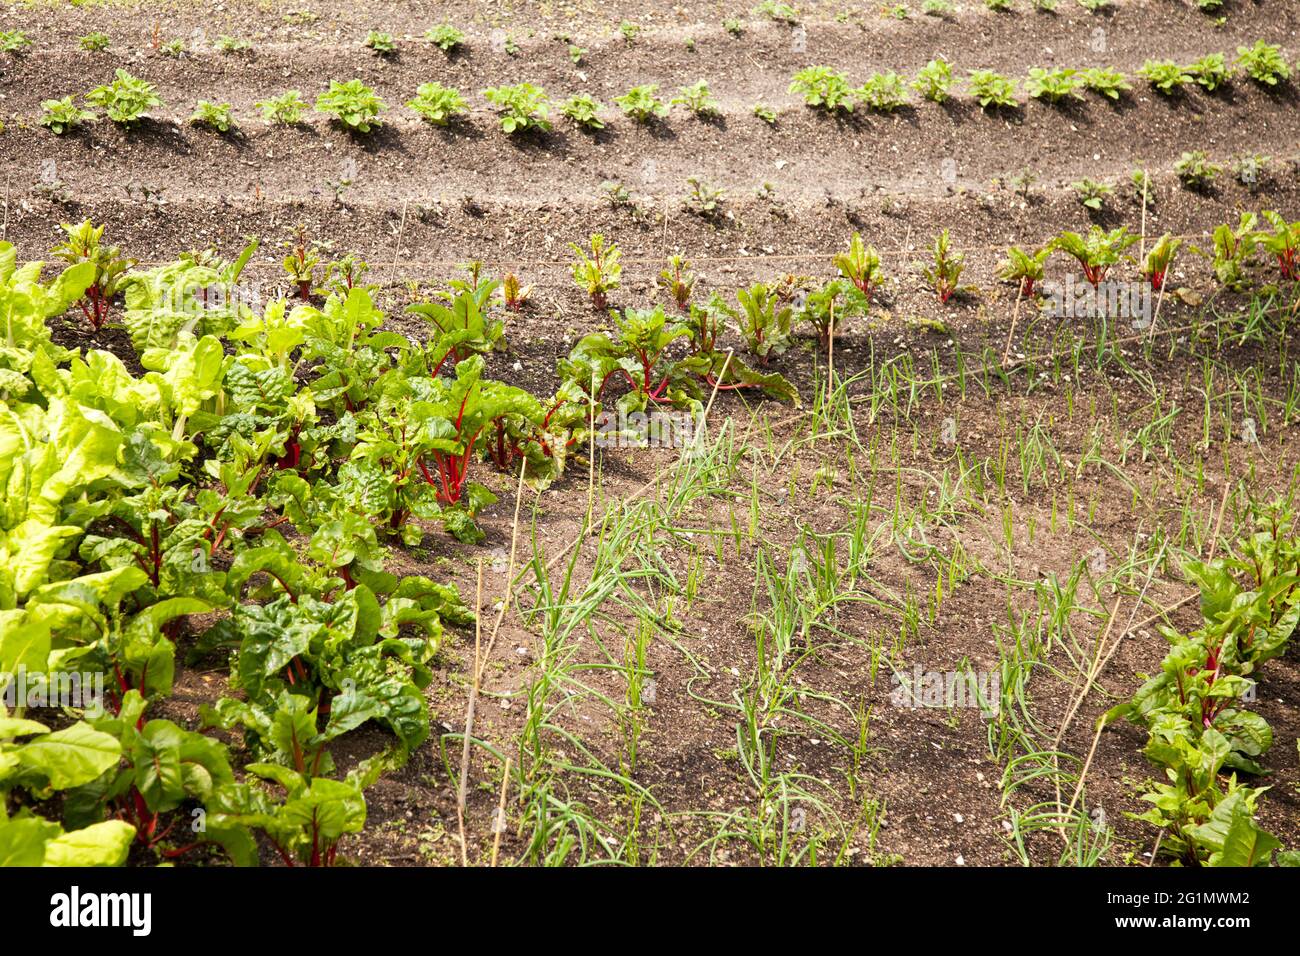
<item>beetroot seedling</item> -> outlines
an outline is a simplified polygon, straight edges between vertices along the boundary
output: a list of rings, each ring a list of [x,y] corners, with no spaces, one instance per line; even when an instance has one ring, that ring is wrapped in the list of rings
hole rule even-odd
[[[1182,245],[1182,240],[1166,232],[1147,253],[1140,270],[1143,277],[1151,286],[1154,291],[1159,292],[1163,290],[1171,263]]]
[[[688,312],[690,297],[697,278],[690,270],[690,264],[679,255],[673,255],[668,261],[666,268],[659,273],[658,285],[667,291],[678,311],[684,314]]]
[[[1019,296],[1031,300],[1036,294],[1038,285],[1044,278],[1046,260],[1050,253],[1050,248],[1044,247],[1032,252],[1028,252],[1016,246],[1008,248],[1008,257],[999,266],[998,276],[1005,281],[1017,283],[1019,287]]]
[[[961,253],[952,251],[949,230],[944,229],[936,239],[932,247],[932,265],[923,269],[922,274],[938,295],[941,304],[945,305],[959,292],[959,279],[965,268],[964,257]]]
[[[1289,222],[1277,212],[1269,210],[1262,213],[1263,217],[1273,226],[1273,234],[1263,234],[1260,244],[1277,259],[1283,280],[1288,281],[1300,281],[1300,221]]]
[[[282,268],[288,275],[296,288],[298,297],[305,302],[309,302],[316,279],[316,271],[321,261],[321,244],[313,240],[309,241],[305,226],[299,226],[295,231],[295,239],[283,244],[290,251],[282,260]]]
[[[884,281],[879,255],[873,246],[865,245],[859,233],[855,232],[851,237],[848,252],[836,254],[833,263],[841,276],[851,282],[870,304],[873,293]]]
[[[620,261],[621,252],[616,243],[606,241],[603,235],[595,234],[590,237],[590,258],[579,245],[570,243],[570,247],[579,259],[572,265],[572,274],[575,281],[589,296],[593,308],[603,310],[608,305],[608,293],[618,287],[622,269]]]

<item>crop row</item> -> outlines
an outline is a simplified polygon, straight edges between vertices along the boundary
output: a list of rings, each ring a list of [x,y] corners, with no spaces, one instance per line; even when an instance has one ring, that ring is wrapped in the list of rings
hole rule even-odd
[[[425,30],[419,39],[451,56],[471,47],[467,35],[448,21]],[[751,16],[789,27],[798,27],[802,18],[797,8],[780,0],[764,0],[749,11]],[[413,38],[407,36],[400,41],[390,31],[371,29],[359,44],[381,57],[393,56]],[[22,56],[32,50],[33,42],[24,29],[0,31],[0,52]],[[153,52],[176,59],[192,52],[181,37],[163,41],[160,25],[156,24],[150,42]],[[210,43],[211,49],[223,55],[246,54],[253,50],[252,41],[222,34]],[[112,38],[99,30],[76,37],[78,50],[97,54],[113,47]],[[953,0],[923,0],[919,11],[928,16],[944,19],[957,10]],[[568,55],[575,65],[581,65],[587,52],[569,33],[558,33],[552,37],[566,46]],[[491,39],[493,47],[512,56],[520,51],[513,34],[497,29]],[[909,20],[913,11],[905,2],[881,5],[880,17],[896,20]],[[642,28],[640,24],[624,19],[616,29],[623,42],[630,46],[638,42]],[[296,27],[308,26],[318,20],[318,15],[307,9],[284,14],[283,22]],[[747,23],[738,16],[730,14],[721,21],[722,32],[739,39],[745,32]],[[1000,14],[1014,13],[1019,9],[1014,0],[982,0],[984,8]],[[1091,13],[1101,13],[1113,7],[1113,0],[1076,0],[1079,6]],[[1059,0],[1026,0],[1029,9],[1049,14],[1057,11]],[[1207,13],[1221,13],[1226,0],[1195,0],[1197,7]],[[847,10],[837,13],[836,23],[865,22],[852,11]],[[696,50],[696,38],[687,36],[685,43],[687,50]]]
[[[789,87],[808,107],[833,113],[851,113],[857,104],[885,114],[908,106],[913,93],[940,104],[952,97],[960,82],[948,60],[934,59],[910,80],[894,71],[873,74],[856,88],[843,73],[826,66],[811,66],[796,72]],[[1239,71],[1264,88],[1273,89],[1288,82],[1293,70],[1279,47],[1260,41],[1251,47],[1239,47],[1236,59],[1230,63],[1224,53],[1213,53],[1185,66],[1169,60],[1148,60],[1137,74],[1159,93],[1171,97],[1193,82],[1212,94],[1227,87]],[[80,106],[72,95],[42,102],[41,123],[58,135],[97,118],[96,106],[113,122],[128,127],[147,117],[150,110],[164,105],[153,85],[119,68],[113,81],[88,92]],[[1086,90],[1115,102],[1133,88],[1129,77],[1115,69],[1097,67],[1080,70],[1061,67],[1030,69],[1022,84],[1025,95],[1053,105],[1081,97]],[[721,114],[706,80],[697,80],[665,98],[656,84],[641,84],[614,98],[615,105],[636,123],[645,124],[663,119],[675,105],[704,120]],[[360,79],[334,81],[315,100],[314,109],[354,133],[365,134],[382,125],[386,102]],[[508,134],[550,131],[552,102],[544,89],[527,82],[483,89],[482,95],[499,116],[501,127]],[[469,113],[470,104],[460,90],[432,81],[420,85],[406,106],[432,125],[447,126]],[[965,83],[970,95],[986,110],[1021,108],[1020,81],[987,69],[969,70]],[[300,90],[290,90],[255,103],[268,123],[297,125],[311,108]],[[606,105],[587,93],[576,93],[555,106],[578,129],[599,130]],[[190,121],[224,134],[238,128],[230,103],[199,100]],[[759,102],[752,110],[763,123],[777,123],[776,108]]]
[[[1124,717],[1147,730],[1146,758],[1163,772],[1164,781],[1152,784],[1142,797],[1152,808],[1136,817],[1161,829],[1160,851],[1188,866],[1268,866],[1283,844],[1255,821],[1258,802],[1268,787],[1252,787],[1238,781],[1238,775],[1261,776],[1266,772],[1258,760],[1272,744],[1273,734],[1266,720],[1247,706],[1254,698],[1256,676],[1263,662],[1284,654],[1300,620],[1300,543],[1293,514],[1282,504],[1255,508],[1255,527],[1229,558],[1187,563],[1182,570],[1199,589],[1203,623],[1187,635],[1163,624],[1159,629],[1171,646],[1159,668],[1130,699],[1104,714],[1100,727]],[[1300,866],[1300,852],[1278,853],[1278,865]]]

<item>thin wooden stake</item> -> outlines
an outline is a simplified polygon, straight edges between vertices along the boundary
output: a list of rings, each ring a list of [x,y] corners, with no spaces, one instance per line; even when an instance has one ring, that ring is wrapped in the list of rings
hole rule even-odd
[[[1013,317],[1003,355],[1002,365],[1004,370],[1009,360],[1010,352],[1018,320],[1018,316],[1021,302],[1023,297],[1024,287],[1022,283],[1018,291],[1017,297],[1013,313]]]
[[[827,380],[826,401],[828,408],[832,400],[834,385],[834,351],[835,329],[834,302],[832,298],[829,307],[828,348],[828,365]]]
[[[468,866],[467,843],[465,827],[465,814],[467,801],[468,771],[470,756],[470,731],[473,721],[481,669],[480,660],[480,651],[483,567],[483,561],[481,556],[477,563],[477,575],[475,609],[475,632],[474,657],[470,697],[468,702],[462,751],[461,770],[457,796],[458,822],[461,846],[462,866]]]
[[[504,592],[489,641],[481,656],[478,652],[481,605],[476,608],[476,649],[474,674],[466,714],[458,798],[458,804],[462,817],[468,786],[470,745],[472,738],[482,674],[492,653],[506,610],[509,606],[513,590],[511,586],[514,567],[526,461],[521,462],[511,537],[511,544]],[[462,849],[466,847],[462,823]]]
[[[502,834],[505,828],[505,819],[504,810],[510,779],[513,757],[508,754],[505,764],[496,817],[494,821],[495,834],[491,856],[490,865],[493,869],[497,866],[498,856]]]

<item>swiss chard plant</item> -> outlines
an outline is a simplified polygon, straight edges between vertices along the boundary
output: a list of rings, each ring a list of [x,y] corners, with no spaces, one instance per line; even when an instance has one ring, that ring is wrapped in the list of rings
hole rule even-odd
[[[865,314],[868,308],[868,300],[851,281],[841,278],[828,281],[806,295],[798,317],[813,326],[817,334],[819,347],[825,350],[843,322],[856,315]]]
[[[428,713],[421,692],[432,676],[428,667],[442,632],[437,602],[454,601],[447,608],[453,616],[464,610],[452,591],[438,595],[415,589],[416,578],[406,585],[406,592],[432,602],[421,620],[411,609],[423,610],[420,600],[406,596],[389,612],[368,585],[358,584],[325,600],[305,588],[295,588],[292,551],[282,541],[242,553],[252,560],[232,567],[232,575],[265,572],[287,577],[289,589],[262,603],[241,603],[201,639],[202,652],[232,647],[231,685],[244,693],[245,700],[224,699],[205,712],[205,722],[227,728],[240,724],[251,734],[253,752],[263,760],[282,761],[297,771],[315,774],[331,770],[325,745],[371,720],[393,733],[399,761],[428,738]],[[277,720],[300,731],[287,742],[277,735]],[[404,627],[404,618],[421,626]]]
[[[1109,231],[1094,225],[1085,236],[1071,231],[1064,231],[1048,245],[1052,250],[1062,252],[1076,260],[1082,269],[1087,281],[1094,286],[1099,285],[1112,267],[1122,260],[1125,250],[1137,242],[1140,237],[1129,234],[1125,226]]]
[[[483,534],[472,521],[477,512],[497,499],[485,486],[469,479],[474,465],[484,455],[497,418],[514,413],[539,423],[543,415],[538,401],[524,390],[482,378],[483,357],[475,355],[456,364],[454,378],[392,378],[361,420],[357,443],[348,465],[340,472],[340,479],[354,494],[362,512],[386,519],[386,527],[412,544],[420,539],[419,527],[407,524],[411,516],[441,521],[450,533],[462,540],[479,541]]]
[[[410,347],[405,337],[379,328],[385,315],[375,308],[370,293],[359,286],[345,296],[331,295],[320,310],[313,306],[300,306],[294,311],[291,324],[301,325],[304,340],[300,361],[313,364],[316,373],[310,382],[314,403],[319,407],[327,409],[344,425],[353,421],[349,416],[366,406],[395,363],[390,351]]]
[[[788,298],[783,298],[776,290],[763,283],[755,283],[749,287],[738,289],[736,295],[740,307],[739,328],[748,350],[765,365],[772,356],[780,354],[790,347],[794,310]]]
[[[222,336],[251,315],[247,297],[241,293],[239,278],[258,246],[257,241],[251,241],[235,260],[226,262],[209,255],[189,255],[152,269],[131,271],[122,280],[124,303],[123,321],[135,349],[141,352],[150,348],[169,348],[177,343],[182,332]]]
[[[778,373],[756,371],[736,355],[722,352],[719,346],[719,338],[727,322],[736,318],[735,313],[716,292],[704,303],[690,303],[688,319],[685,323],[692,352],[681,364],[698,375],[710,389],[724,390],[758,389],[768,396],[777,400],[799,404],[799,393],[786,378]]]
[[[340,841],[347,835],[360,832],[365,826],[367,812],[364,791],[368,775],[361,770],[353,771],[343,781],[299,771],[276,763],[253,763],[244,769],[258,781],[219,788],[208,803],[206,821],[209,830],[215,827],[225,831],[255,831],[264,834],[285,867],[331,867],[337,864]]]
[[[679,313],[688,313],[691,295],[697,280],[696,275],[690,270],[690,264],[681,256],[675,254],[669,258],[665,268],[659,274],[658,285],[668,293]]]
[[[524,285],[515,273],[511,272],[506,274],[502,281],[502,304],[513,311],[521,312],[529,300],[532,290],[532,285]]]
[[[421,317],[432,326],[434,333],[427,346],[431,375],[437,375],[445,362],[450,361],[453,366],[472,355],[484,355],[498,344],[504,332],[504,322],[494,315],[493,294],[502,284],[497,280],[480,280],[476,276],[468,283],[455,284],[447,296],[450,301],[419,303],[409,306],[407,311]]]
[[[282,268],[294,284],[298,297],[305,302],[310,302],[315,284],[317,271],[322,259],[322,246],[317,242],[308,238],[306,228],[300,225],[295,231],[294,239],[285,243],[287,252],[282,261]]]
[[[851,237],[848,250],[838,254],[833,258],[833,263],[841,276],[851,282],[870,304],[873,294],[884,282],[884,278],[879,255],[873,246],[864,244],[859,233],[855,232]]]
[[[96,730],[116,738],[121,747],[122,761],[93,781],[68,792],[64,801],[65,822],[81,827],[102,824],[108,818],[125,821],[134,827],[137,841],[150,850],[161,845],[175,831],[189,835],[193,814],[175,813],[183,807],[200,808],[220,786],[234,785],[234,777],[225,745],[214,738],[185,729],[167,719],[145,720],[145,700],[133,691],[126,694],[118,713],[102,716],[92,722]],[[216,828],[206,834],[207,841],[230,844],[232,858],[247,865],[255,856],[250,838],[244,831]],[[182,854],[187,846],[170,850],[166,855],[173,858]]]
[[[110,305],[123,288],[126,272],[134,264],[133,260],[123,257],[120,248],[103,243],[104,225],[96,226],[88,219],[75,226],[65,224],[61,226],[66,236],[66,240],[53,249],[53,256],[71,264],[88,263],[94,267],[94,280],[86,287],[84,296],[78,303],[92,330],[97,332],[104,326]]]
[[[618,407],[626,412],[644,412],[652,405],[660,404],[681,408],[694,408],[702,396],[695,368],[670,354],[670,347],[679,340],[690,337],[689,327],[669,321],[661,306],[649,311],[628,309],[616,317],[617,331],[614,337],[600,331],[583,337],[559,365],[562,380],[570,381],[594,403],[601,403],[606,389],[617,383],[627,385],[626,391],[618,400]]]
[[[1253,213],[1243,213],[1236,228],[1226,223],[1220,225],[1212,232],[1210,249],[1206,250],[1194,245],[1189,246],[1191,251],[1210,260],[1217,281],[1227,289],[1236,291],[1245,288],[1249,279],[1248,270],[1261,239],[1261,234],[1258,230],[1258,215]]]
[[[1161,851],[1190,865],[1229,866],[1267,866],[1281,843],[1259,827],[1254,818],[1257,802],[1264,789],[1238,784],[1237,774],[1257,776],[1265,771],[1259,761],[1272,742],[1273,733],[1263,718],[1246,707],[1260,664],[1283,654],[1300,620],[1300,547],[1294,534],[1294,516],[1280,504],[1255,510],[1255,531],[1239,543],[1237,555],[1207,563],[1190,561],[1183,570],[1200,589],[1203,624],[1188,634],[1163,626],[1159,629],[1171,646],[1157,674],[1148,678],[1131,699],[1111,709],[1102,717],[1101,724],[1124,718],[1146,728],[1149,739],[1144,754],[1162,772],[1166,782],[1154,783],[1143,797],[1153,808],[1136,817],[1165,830]]]

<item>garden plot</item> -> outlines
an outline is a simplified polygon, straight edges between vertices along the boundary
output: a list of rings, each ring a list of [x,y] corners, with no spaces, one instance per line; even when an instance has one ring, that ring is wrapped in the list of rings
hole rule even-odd
[[[1300,849],[1300,676],[1292,636],[1300,610],[1296,506],[1300,373],[1291,339],[1300,302],[1299,14],[1290,3],[1147,2],[871,5],[616,7],[236,3],[209,9],[154,4],[10,5],[0,14],[3,217],[0,472],[8,489],[0,526],[0,672],[18,674],[0,715],[0,828],[19,863],[250,864],[1283,865]],[[61,701],[75,673],[104,706]]]

